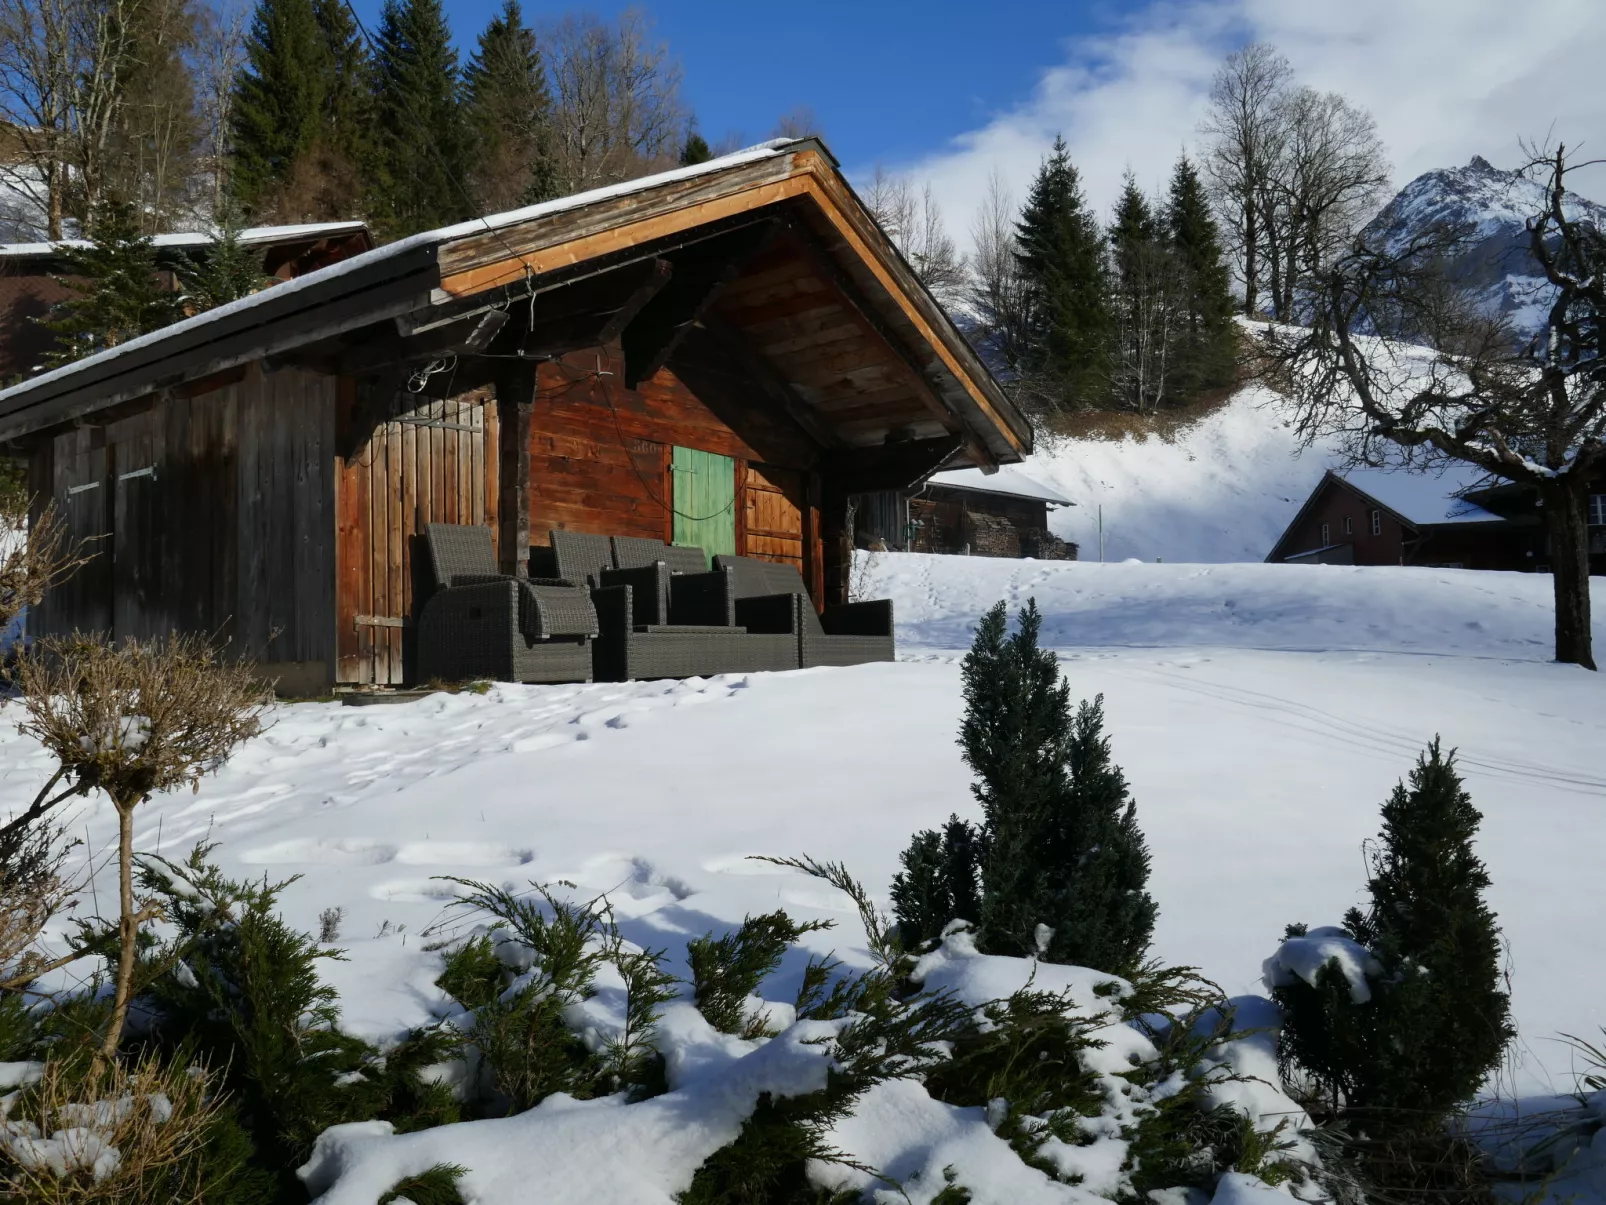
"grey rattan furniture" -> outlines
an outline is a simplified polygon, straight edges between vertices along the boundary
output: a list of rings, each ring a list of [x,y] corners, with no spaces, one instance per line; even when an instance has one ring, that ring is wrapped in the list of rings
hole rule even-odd
[[[757,634],[727,623],[658,625],[633,623],[633,585],[608,585],[592,592],[600,629],[594,644],[594,676],[600,681],[706,676],[715,674],[793,669],[797,667],[797,640],[792,633]],[[725,609],[719,618],[730,617],[733,607],[728,574],[697,575],[725,578],[725,589],[707,591],[707,596]]]
[[[895,659],[892,601],[886,599],[827,606],[823,616],[816,612],[797,570],[793,565],[748,558],[722,555],[715,557],[715,565],[732,573],[735,619],[753,632],[785,631],[797,639],[797,664],[802,667],[843,666]]]
[[[418,678],[422,681],[484,679],[523,682],[569,682],[592,680],[591,638],[598,634],[597,615],[588,591],[554,581],[513,578],[498,574],[489,529],[429,523],[424,537],[435,588],[420,609],[417,621]]]

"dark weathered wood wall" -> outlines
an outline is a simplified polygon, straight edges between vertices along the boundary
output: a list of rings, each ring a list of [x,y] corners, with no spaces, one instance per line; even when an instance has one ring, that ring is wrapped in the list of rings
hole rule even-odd
[[[264,375],[254,367],[229,381],[209,380],[153,398],[148,404],[103,424],[60,433],[35,449],[35,479],[68,518],[75,536],[95,538],[95,561],[48,597],[31,624],[37,634],[99,629],[118,637],[150,638],[176,631],[208,633],[303,689],[327,680],[333,654],[333,379],[292,369]]]
[[[399,684],[410,680],[413,663],[412,632],[415,604],[433,585],[419,540],[426,524],[434,522],[497,527],[496,413],[487,389],[442,400],[402,392],[389,402],[389,420],[380,424],[352,455],[338,462],[337,560],[339,565],[336,627],[338,650],[337,682]],[[352,422],[357,400],[355,385],[342,381],[341,423]]]

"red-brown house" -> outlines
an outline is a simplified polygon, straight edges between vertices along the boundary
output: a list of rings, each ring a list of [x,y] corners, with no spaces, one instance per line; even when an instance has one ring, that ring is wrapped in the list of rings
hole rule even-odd
[[[1328,470],[1265,559],[1270,562],[1376,565],[1427,565],[1475,569],[1540,570],[1546,568],[1544,533],[1535,514],[1514,510],[1508,497],[1479,472],[1459,465],[1441,473],[1372,468]]]

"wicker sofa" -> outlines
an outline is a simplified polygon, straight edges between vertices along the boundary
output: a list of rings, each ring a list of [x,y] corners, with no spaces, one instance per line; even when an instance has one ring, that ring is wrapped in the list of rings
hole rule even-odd
[[[789,564],[721,554],[714,559],[717,567],[732,573],[735,619],[751,632],[785,632],[796,642],[798,667],[841,666],[895,660],[893,603],[886,599],[827,606],[823,615],[816,612],[797,569]]]
[[[619,681],[797,668],[796,639],[785,631],[754,633],[737,623],[734,572],[724,569],[709,570],[703,550],[667,545],[657,540],[553,531],[549,548],[532,549],[532,569],[588,589],[598,616],[598,634],[593,644],[593,674],[597,681]]]
[[[598,617],[588,591],[559,582],[514,578],[498,573],[489,529],[482,527],[428,524],[424,538],[434,585],[417,616],[418,680],[461,681],[475,679],[543,683],[591,681],[593,670],[591,639],[598,634]]]

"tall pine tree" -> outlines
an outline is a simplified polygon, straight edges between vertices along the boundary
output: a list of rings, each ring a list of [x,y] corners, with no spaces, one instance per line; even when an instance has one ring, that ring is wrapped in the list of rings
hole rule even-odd
[[[371,196],[374,216],[384,235],[394,238],[445,225],[466,218],[473,212],[468,185],[469,140],[460,98],[458,61],[439,0],[386,0],[381,15],[374,66],[375,153]]]
[[[1178,393],[1187,396],[1229,384],[1234,378],[1236,356],[1235,303],[1229,290],[1229,276],[1220,234],[1197,170],[1184,154],[1173,169],[1164,217],[1167,239],[1180,271],[1184,327],[1179,343],[1175,373]]]
[[[238,204],[250,215],[269,209],[299,161],[309,152],[319,135],[328,74],[326,46],[315,15],[312,0],[259,0],[245,46],[245,62],[234,85],[231,134],[232,150],[231,190]]]
[[[1042,402],[1062,408],[1097,405],[1107,392],[1107,358],[1110,324],[1103,243],[1097,222],[1089,211],[1063,138],[1057,138],[1052,152],[1038,172],[1017,226],[1018,260],[1028,289],[1024,355],[1019,366],[1026,386]]]
[[[1299,978],[1272,991],[1285,1016],[1280,1055],[1313,1077],[1336,1108],[1360,1120],[1386,1121],[1390,1129],[1434,1131],[1453,1108],[1471,1099],[1498,1064],[1512,1036],[1508,997],[1501,989],[1501,940],[1495,917],[1483,898],[1491,879],[1472,847],[1481,817],[1464,790],[1453,761],[1436,739],[1382,808],[1383,829],[1370,857],[1369,908],[1348,913],[1344,929],[1376,959],[1378,971],[1368,977],[1369,999],[1357,1003],[1337,967],[1324,967],[1313,985]]]
[[[942,832],[919,833],[903,857],[904,870],[893,885],[896,911],[905,940],[930,940],[951,918],[974,920],[982,952],[1018,956],[1033,955],[1119,974],[1135,971],[1148,947],[1157,909],[1145,890],[1150,860],[1121,771],[1111,763],[1100,699],[1074,709],[1054,652],[1037,647],[1042,618],[1033,601],[1020,613],[1016,632],[1008,633],[1006,608],[1001,601],[983,617],[961,671],[966,708],[959,738],[966,762],[977,776],[972,788],[984,815],[979,830],[954,818]]]
[[[480,35],[476,51],[464,73],[465,116],[473,141],[473,184],[477,202],[484,210],[501,211],[551,198],[557,194],[553,147],[552,103],[535,34],[526,27],[518,0],[504,0],[503,7]]]

